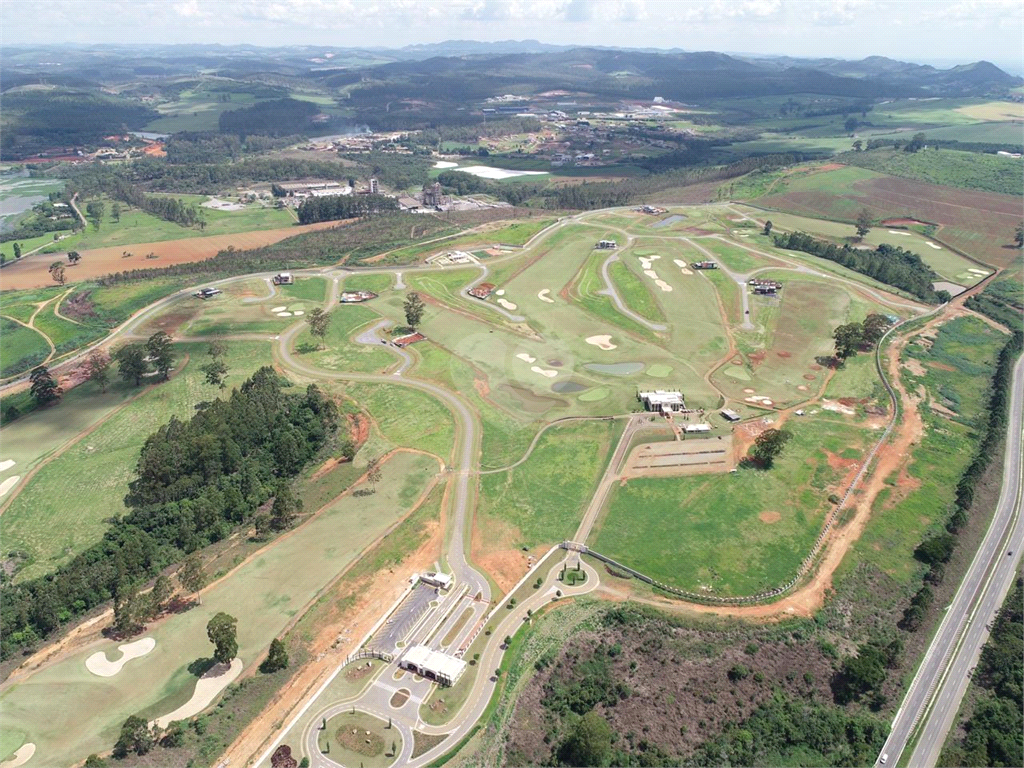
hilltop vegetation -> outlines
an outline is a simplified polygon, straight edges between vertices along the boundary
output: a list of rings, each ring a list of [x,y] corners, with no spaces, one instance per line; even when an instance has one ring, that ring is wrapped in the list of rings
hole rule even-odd
[[[976,152],[957,151],[946,149],[931,149],[918,152],[907,152],[889,147],[859,152],[848,152],[837,156],[836,161],[895,176],[923,181],[946,186],[966,188],[1024,197],[1024,160]]]

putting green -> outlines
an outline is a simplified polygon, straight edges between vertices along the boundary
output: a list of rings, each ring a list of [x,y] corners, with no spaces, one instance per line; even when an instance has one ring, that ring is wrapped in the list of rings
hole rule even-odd
[[[743,366],[735,366],[730,364],[723,369],[723,374],[732,378],[744,381],[750,381],[751,377]]]
[[[647,375],[654,377],[661,378],[667,377],[672,372],[673,368],[670,366],[662,364],[655,364],[648,367],[647,371]]]
[[[578,399],[583,402],[594,402],[602,400],[608,397],[610,393],[610,389],[605,387],[597,387],[599,388],[592,389],[580,395]]]

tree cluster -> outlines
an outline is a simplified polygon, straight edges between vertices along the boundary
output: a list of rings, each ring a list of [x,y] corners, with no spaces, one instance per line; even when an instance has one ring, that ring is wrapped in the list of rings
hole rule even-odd
[[[786,443],[793,437],[789,430],[770,428],[757,435],[748,455],[749,460],[762,469],[768,469],[772,467],[775,459],[782,451]]]
[[[931,284],[938,277],[921,259],[919,255],[896,246],[881,244],[874,251],[856,249],[847,244],[840,246],[801,232],[792,232],[773,236],[774,243],[779,248],[804,252],[837,263],[854,271],[900,289],[928,303],[939,303],[939,298]]]
[[[864,321],[845,324],[837,327],[833,333],[835,344],[835,355],[838,360],[843,361],[854,356],[863,349],[869,349],[879,342],[891,323],[888,317],[874,313],[867,316]]]
[[[304,200],[297,209],[300,224],[308,224],[318,222],[359,217],[379,213],[400,210],[397,199],[382,195],[333,195],[325,197],[311,197]]]
[[[282,98],[257,103],[250,107],[222,112],[218,121],[219,130],[223,133],[230,133],[245,137],[251,134],[258,134],[272,136],[299,135],[307,134],[312,125],[311,120],[320,110],[316,104],[308,101],[289,98]]]
[[[228,535],[233,527],[250,521],[258,508],[304,467],[337,429],[338,408],[313,384],[303,394],[287,394],[277,373],[270,367],[261,368],[226,399],[209,402],[187,422],[174,418],[145,441],[125,503],[128,513],[114,520],[103,539],[51,574],[27,582],[4,585],[0,591],[0,620],[4,628],[0,653],[3,659],[49,635],[66,621],[116,596],[120,584],[143,581],[188,554]]]

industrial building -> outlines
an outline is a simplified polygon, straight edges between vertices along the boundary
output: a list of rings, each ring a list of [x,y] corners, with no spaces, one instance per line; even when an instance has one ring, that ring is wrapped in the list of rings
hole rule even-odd
[[[206,299],[211,298],[222,293],[221,289],[213,288],[203,288],[194,294],[197,298]]]
[[[414,673],[447,686],[454,685],[464,672],[467,665],[463,660],[431,649],[424,645],[417,645],[412,647],[404,654],[399,663],[401,667]]]
[[[273,285],[290,285],[294,283],[294,279],[290,272],[283,272],[274,276],[272,279]]]
[[[741,419],[740,415],[736,412],[732,410],[728,409],[722,409],[720,412],[721,414],[727,421],[734,422],[740,421]]]
[[[677,391],[654,390],[656,391],[638,391],[637,398],[643,403],[646,410],[666,414],[685,410],[685,403],[682,393]]]

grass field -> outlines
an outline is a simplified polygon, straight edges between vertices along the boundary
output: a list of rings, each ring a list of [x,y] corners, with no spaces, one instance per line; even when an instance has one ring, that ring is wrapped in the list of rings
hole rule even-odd
[[[326,278],[315,277],[303,277],[298,279],[291,285],[278,286],[277,290],[285,297],[317,303],[324,303],[327,299],[328,282]]]
[[[321,368],[334,371],[379,372],[399,362],[398,357],[378,346],[360,344],[351,339],[354,334],[382,318],[363,304],[341,305],[330,312],[331,322],[324,343],[324,349],[318,349],[320,342],[311,335],[307,329],[296,337],[295,347],[306,361]]]
[[[815,541],[829,506],[826,496],[865,449],[869,433],[841,420],[822,414],[788,425],[794,436],[772,470],[741,469],[737,474],[635,479],[615,489],[588,544],[594,549],[667,584],[692,591],[725,596],[753,594],[778,585],[792,577]]]
[[[510,471],[481,476],[478,526],[493,530],[488,521],[498,521],[497,531],[508,525],[515,532],[516,540],[508,543],[516,548],[555,544],[572,536],[591,497],[607,461],[612,444],[621,430],[621,423],[609,421],[567,423],[547,430],[526,462]]]
[[[97,650],[95,646],[71,656],[35,674],[29,682],[6,689],[1,698],[6,728],[37,744],[36,759],[45,765],[72,764],[91,752],[103,752],[111,747],[125,718],[134,712],[163,713],[169,711],[196,679],[182,670],[195,660],[209,657],[212,648],[204,632],[207,621],[220,610],[238,618],[239,658],[251,665],[296,613],[300,612],[326,583],[407,512],[437,471],[437,461],[420,455],[402,453],[383,466],[384,477],[371,496],[345,496],[294,531],[278,539],[205,593],[202,605],[169,617],[146,632],[157,641],[153,653],[133,661],[114,678],[96,678],[86,670],[83,659]],[[99,649],[111,652],[117,643],[107,641]]]
[[[915,153],[909,153],[888,148],[862,152],[854,152],[843,155],[840,161],[887,174],[941,185],[1021,196],[1024,192],[1023,160],[1017,158],[945,149],[925,150]]]
[[[662,322],[665,318],[664,313],[648,287],[623,261],[616,261],[609,266],[608,271],[616,290],[628,307],[638,314],[654,322]]]
[[[43,361],[50,352],[50,348],[41,334],[31,328],[26,327],[3,317],[0,321],[0,334],[3,338],[2,351],[0,355],[0,376],[7,377],[22,373]]]
[[[434,398],[424,393],[399,385],[389,385],[355,383],[348,385],[348,393],[369,412],[384,438],[395,446],[416,448],[439,457],[447,464],[452,453],[454,442],[454,422],[450,412]]]
[[[355,275],[346,276],[342,284],[343,289],[348,291],[367,290],[380,294],[387,290],[391,289],[394,282],[392,275],[388,274],[359,274]]]
[[[113,415],[93,432],[41,469],[4,512],[0,526],[6,547],[23,551],[28,555],[27,565],[17,573],[17,579],[27,579],[49,572],[98,540],[107,528],[106,519],[124,513],[123,499],[133,476],[138,454],[145,439],[173,415],[187,419],[196,403],[220,395],[216,389],[206,384],[199,368],[206,347],[202,345],[176,346],[177,368],[181,368],[186,353],[194,358],[168,382],[157,385]],[[267,345],[230,343],[227,359],[230,371],[228,384],[234,386],[260,365],[271,362]],[[16,422],[17,434],[27,437],[33,433],[42,414],[32,414]],[[56,426],[50,418],[39,423],[39,430],[50,430]],[[89,397],[75,400],[74,407],[91,408]],[[63,439],[74,437],[72,420]]]
[[[318,733],[318,743],[322,752],[329,755],[332,760],[343,765],[355,765],[357,762],[365,768],[385,768],[394,762],[395,756],[401,752],[403,740],[398,730],[393,728],[389,729],[386,723],[374,717],[361,712],[344,712],[327,720],[327,728]],[[392,745],[398,750],[393,752]]]

